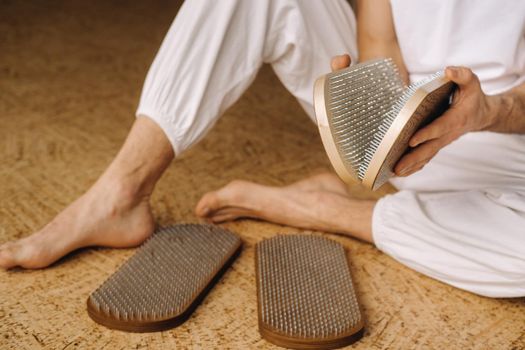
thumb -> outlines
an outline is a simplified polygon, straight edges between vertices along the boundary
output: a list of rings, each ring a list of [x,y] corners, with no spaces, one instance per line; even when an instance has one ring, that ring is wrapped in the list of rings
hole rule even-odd
[[[342,54],[344,55],[339,55],[332,58],[331,63],[331,67],[332,71],[335,71],[346,68],[350,66],[351,60],[350,56],[347,54]]]
[[[464,67],[450,66],[446,68],[445,73],[446,77],[461,87],[466,88],[478,80],[477,76],[473,73],[471,69]]]

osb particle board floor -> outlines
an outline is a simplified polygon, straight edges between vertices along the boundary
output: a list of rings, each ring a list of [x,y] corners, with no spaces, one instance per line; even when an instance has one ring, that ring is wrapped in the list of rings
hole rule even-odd
[[[178,7],[176,3],[166,1],[53,1],[0,1],[0,242],[23,237],[42,226],[93,183],[114,156],[128,131],[147,69]],[[187,323],[176,329],[156,334],[129,334],[108,330],[91,322],[85,310],[85,299],[109,275],[134,251],[97,248],[83,250],[72,254],[46,270],[0,272],[0,349],[74,349],[275,348],[260,337],[257,329],[253,247],[256,242],[279,233],[293,233],[295,229],[249,220],[244,220],[224,225],[242,236],[246,244],[242,255]],[[287,184],[328,166],[316,129],[291,96],[287,93],[269,68],[265,67],[250,90],[219,122],[205,140],[171,166],[157,187],[153,200],[154,211],[159,224],[196,220],[192,213],[193,206],[202,194],[238,177],[274,185]],[[346,238],[331,235],[351,251],[352,270],[366,320],[366,335],[353,349],[406,349],[419,348],[450,349],[525,349],[525,299],[491,300],[460,291],[425,277],[404,267],[371,246]],[[354,186],[353,193],[361,198],[377,196]]]

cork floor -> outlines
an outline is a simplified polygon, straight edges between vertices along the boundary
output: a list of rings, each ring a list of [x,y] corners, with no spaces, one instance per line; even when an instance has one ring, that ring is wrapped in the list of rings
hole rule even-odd
[[[116,153],[133,121],[133,115],[147,69],[178,7],[177,2],[152,0],[128,1],[10,1],[0,0],[0,242],[24,237],[42,226],[93,183]],[[223,348],[242,349],[275,348],[260,337],[257,327],[253,244],[278,233],[294,233],[295,229],[252,220],[240,220],[224,226],[239,234],[246,243],[243,253],[188,321],[177,329],[155,334],[130,334],[106,329],[92,322],[85,310],[86,297],[135,251],[91,247],[75,252],[47,269],[35,271],[14,270],[0,273],[0,349],[200,349]],[[268,67],[264,67],[252,87],[226,114],[204,140],[170,167],[160,182],[153,197],[154,213],[159,224],[197,221],[191,211],[202,194],[239,177],[277,186],[286,184],[329,166],[316,129]],[[525,299],[496,300],[479,297],[442,284],[406,268],[373,247],[348,238],[330,235],[348,248],[359,298],[366,318],[366,334],[352,349],[525,349]],[[385,192],[373,194],[353,185],[352,192],[359,198],[377,197]]]

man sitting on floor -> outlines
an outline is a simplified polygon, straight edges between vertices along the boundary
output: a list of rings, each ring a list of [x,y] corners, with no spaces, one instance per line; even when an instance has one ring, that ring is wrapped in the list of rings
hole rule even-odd
[[[478,294],[495,297],[525,296],[525,104],[525,3],[511,0],[477,2],[464,0],[364,0],[359,2],[357,32],[353,11],[345,1],[257,0],[201,1],[193,0],[184,3],[167,35],[147,76],[134,124],[121,150],[106,171],[92,187],[41,230],[26,238],[0,246],[0,267],[44,268],[72,250],[85,246],[131,247],[142,243],[155,230],[149,199],[156,183],[173,158],[181,154],[204,136],[224,110],[233,104],[250,84],[262,63],[270,63],[283,83],[313,119],[312,91],[314,79],[325,73],[326,62],[335,54],[346,52],[362,61],[380,57],[393,57],[406,82],[418,80],[447,66],[446,76],[459,85],[452,107],[442,116],[415,134],[409,144],[414,148],[395,166],[399,177],[391,181],[400,191],[377,201],[351,199],[343,182],[331,174],[321,174],[279,189],[239,180],[204,196],[196,207],[196,215],[218,222],[244,217],[252,217],[292,226],[346,234],[371,243],[407,266],[446,283]],[[350,56],[343,55],[332,59],[333,70],[350,65]]]

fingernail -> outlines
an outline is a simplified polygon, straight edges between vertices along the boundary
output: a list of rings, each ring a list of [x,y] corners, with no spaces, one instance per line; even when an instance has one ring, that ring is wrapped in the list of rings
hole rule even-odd
[[[409,142],[409,146],[413,148],[418,146],[420,142],[418,139],[411,139]]]
[[[210,214],[210,209],[207,207],[205,207],[202,211],[202,216],[208,216],[209,212]]]

